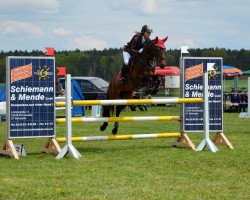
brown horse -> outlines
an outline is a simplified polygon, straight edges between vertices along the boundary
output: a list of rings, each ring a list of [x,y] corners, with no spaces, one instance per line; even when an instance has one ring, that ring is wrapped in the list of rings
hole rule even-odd
[[[157,94],[158,90],[161,81],[159,75],[155,75],[155,63],[159,63],[161,68],[164,68],[166,65],[165,48],[166,49],[164,44],[168,37],[161,40],[157,37],[153,40],[144,48],[143,52],[138,55],[134,60],[131,69],[128,73],[126,77],[126,83],[123,85],[121,85],[117,76],[114,76],[110,81],[106,99],[132,99],[133,92],[141,88],[147,87],[146,94]],[[102,117],[110,117],[110,111],[114,112],[114,106],[103,106],[103,110]],[[120,105],[116,107],[116,117],[119,117],[120,113],[127,105]],[[112,132],[115,136],[117,133],[119,125],[118,122],[115,122]],[[108,122],[104,122],[100,129],[102,131],[104,131],[108,125]]]

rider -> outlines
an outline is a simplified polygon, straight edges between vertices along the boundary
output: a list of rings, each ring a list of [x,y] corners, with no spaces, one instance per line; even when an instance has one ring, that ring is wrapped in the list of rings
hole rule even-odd
[[[136,33],[131,40],[131,41],[127,43],[128,44],[124,46],[123,53],[124,63],[121,70],[121,78],[119,79],[121,84],[125,84],[126,79],[125,78],[129,70],[129,66],[128,68],[130,58],[131,56],[133,57],[142,52],[144,46],[150,43],[150,36],[153,31],[148,25],[144,25],[141,30],[141,32],[136,32]]]

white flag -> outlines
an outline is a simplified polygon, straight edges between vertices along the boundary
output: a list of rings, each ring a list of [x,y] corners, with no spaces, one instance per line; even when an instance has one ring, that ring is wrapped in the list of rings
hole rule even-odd
[[[181,54],[184,53],[189,53],[187,49],[190,47],[188,46],[181,46]]]
[[[209,70],[213,71],[214,70],[213,65],[214,67],[215,63],[207,63],[207,71],[211,71]]]

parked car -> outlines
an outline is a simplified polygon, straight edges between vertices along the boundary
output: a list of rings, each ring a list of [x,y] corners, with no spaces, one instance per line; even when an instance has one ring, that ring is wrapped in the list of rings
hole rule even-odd
[[[102,99],[106,97],[107,90],[109,85],[109,83],[102,79],[98,77],[84,77],[78,76],[80,77],[72,77],[72,79],[75,79],[78,83],[81,88],[83,96],[85,97],[85,100],[91,100]],[[63,87],[64,89],[65,87],[65,80],[64,78],[60,78],[60,81]]]

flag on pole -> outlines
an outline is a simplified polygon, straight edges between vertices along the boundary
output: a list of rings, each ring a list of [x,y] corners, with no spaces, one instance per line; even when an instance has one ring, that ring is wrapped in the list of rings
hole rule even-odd
[[[66,67],[56,67],[57,69],[57,76],[62,76],[66,75]]]
[[[185,76],[186,81],[192,79],[203,76],[203,64],[200,64],[193,66],[186,69],[185,71],[186,77]]]
[[[54,56],[54,48],[52,47],[45,47],[46,51],[45,55],[48,56]]]
[[[188,51],[189,47],[190,46],[181,46],[181,54],[184,53],[190,53]]]

